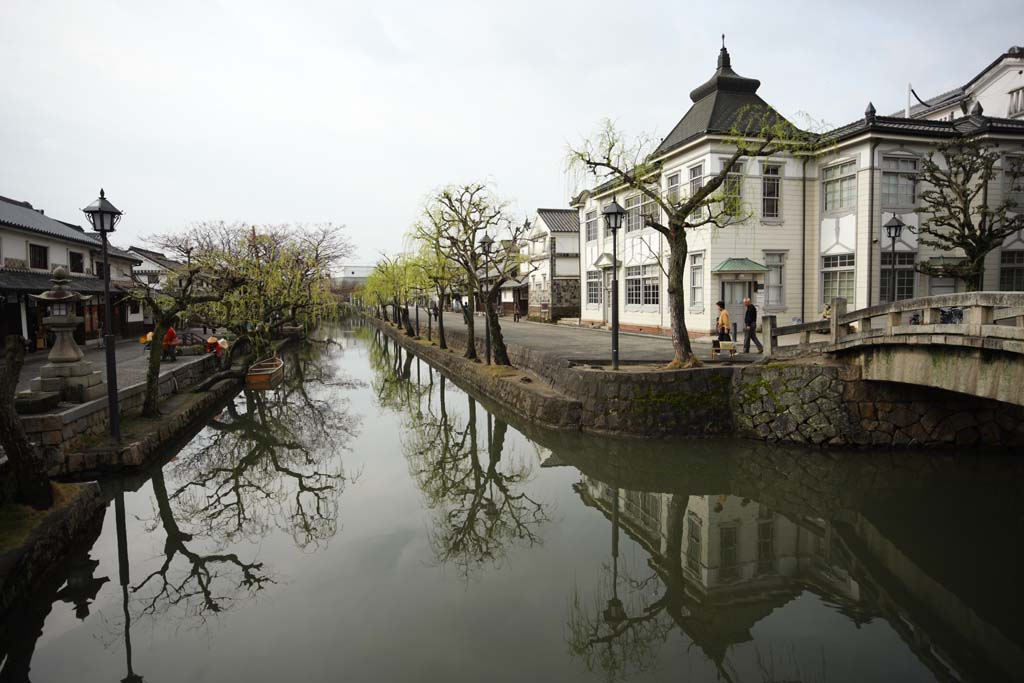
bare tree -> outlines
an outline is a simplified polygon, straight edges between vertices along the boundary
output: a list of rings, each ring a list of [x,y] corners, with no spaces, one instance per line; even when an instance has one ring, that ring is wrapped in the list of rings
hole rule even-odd
[[[935,276],[955,277],[963,281],[970,292],[983,288],[984,264],[986,256],[1001,245],[1006,238],[1024,228],[1024,214],[1009,215],[1016,209],[1017,202],[1007,193],[998,203],[990,200],[990,184],[997,175],[1001,156],[992,145],[976,139],[958,139],[953,141],[941,143],[935,151],[924,159],[919,179],[923,188],[920,192],[921,206],[916,211],[923,216],[918,230],[921,244],[946,251],[962,250],[965,256],[962,261],[937,264],[922,262],[916,267],[920,272]],[[1008,188],[1021,188],[1024,166],[1019,160],[1013,165],[1010,159],[1003,159]]]

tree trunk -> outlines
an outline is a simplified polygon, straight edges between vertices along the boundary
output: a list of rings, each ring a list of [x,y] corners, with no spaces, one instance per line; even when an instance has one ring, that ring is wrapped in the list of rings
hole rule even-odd
[[[492,356],[494,365],[511,366],[506,347],[504,342],[499,319],[496,309],[497,298],[500,292],[499,287],[492,288],[485,299],[485,310],[486,320],[490,330]]]
[[[29,440],[15,409],[14,400],[18,380],[24,361],[25,348],[22,338],[17,335],[7,335],[4,345],[4,362],[0,372],[0,442],[8,458],[16,485],[16,501],[40,510],[50,508],[53,503],[52,491],[42,454],[38,452]]]
[[[686,285],[684,275],[688,249],[685,230],[677,227],[676,236],[672,241],[669,258],[668,285],[668,295],[674,356],[668,367],[673,369],[696,367],[701,364],[692,350],[685,319],[686,308],[685,299]]]
[[[384,322],[390,322],[387,312],[387,307],[385,304],[381,303],[379,306],[380,313],[382,318]]]
[[[407,304],[401,307],[401,315],[402,323],[405,329],[405,335],[411,338],[415,337],[415,331],[411,323],[410,316]]]
[[[467,302],[462,308],[463,315],[466,326],[466,332],[467,342],[464,357],[468,359],[474,360],[478,358],[475,345],[474,311],[475,307],[475,297],[471,288],[467,296]]]
[[[141,413],[143,417],[156,417],[160,416],[159,407],[159,378],[162,353],[162,347],[163,337],[168,328],[168,324],[154,314],[154,329],[149,351],[144,402]]]
[[[439,298],[437,312],[438,310],[437,321],[438,336],[439,344],[439,348],[443,350],[448,348],[446,343],[446,339],[444,329],[444,296],[445,292],[443,288],[438,288]]]

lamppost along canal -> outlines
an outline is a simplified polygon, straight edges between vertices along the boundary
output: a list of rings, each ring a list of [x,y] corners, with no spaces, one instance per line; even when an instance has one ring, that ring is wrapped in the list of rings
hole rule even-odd
[[[104,334],[103,339],[105,351],[110,436],[116,441],[120,440],[119,412],[115,344],[112,326],[112,311],[110,289],[110,271],[108,251],[108,234],[113,232],[122,215],[121,211],[105,198],[105,191],[101,188],[99,197],[83,210],[94,230],[100,233],[102,241],[102,248],[104,291]],[[159,343],[158,339],[153,343]]]
[[[896,244],[899,239],[905,224],[894,212],[892,217],[884,226],[887,235],[890,240],[891,246],[891,260],[890,265],[891,273],[889,299],[890,302],[897,302],[897,293]]]
[[[613,244],[612,255],[611,329],[612,341],[612,370],[619,370],[619,360],[618,289],[617,231],[621,226],[625,211],[614,199],[603,211],[607,229],[611,232]]]
[[[486,232],[479,242],[484,254],[484,278],[486,279],[489,273],[491,249],[494,241]],[[487,304],[486,299],[484,300],[485,322],[485,356],[487,365],[491,365],[491,340]]]

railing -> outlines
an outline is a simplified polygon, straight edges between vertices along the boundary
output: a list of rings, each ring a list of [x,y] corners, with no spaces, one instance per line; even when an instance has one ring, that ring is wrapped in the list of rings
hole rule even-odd
[[[804,324],[777,327],[775,316],[764,316],[762,321],[766,355],[780,354],[793,355],[816,351],[833,351],[864,343],[953,343],[961,346],[966,339],[977,340],[973,345],[980,346],[982,339],[1003,340],[1009,343],[999,345],[1002,349],[1024,354],[1024,292],[971,292],[909,299],[847,312],[846,299],[834,298],[831,307],[831,318]],[[797,344],[780,345],[780,338],[800,334]],[[828,333],[821,341],[812,342],[812,333]]]

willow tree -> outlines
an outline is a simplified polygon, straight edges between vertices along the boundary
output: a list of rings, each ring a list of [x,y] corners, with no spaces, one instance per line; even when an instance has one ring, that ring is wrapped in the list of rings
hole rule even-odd
[[[918,231],[920,244],[945,251],[963,250],[964,259],[939,265],[923,262],[916,267],[920,272],[934,276],[959,278],[970,292],[983,288],[984,263],[988,254],[1002,245],[1005,239],[1024,228],[1024,213],[1015,213],[1017,205],[1012,192],[1004,193],[999,201],[992,201],[990,185],[998,174],[997,168],[1002,160],[1007,189],[1024,190],[1024,163],[1018,158],[1004,158],[991,144],[975,139],[959,139],[939,144],[936,150],[924,159],[918,180],[922,188],[919,194],[921,205],[916,211],[923,216]]]
[[[606,183],[613,191],[637,191],[654,203],[656,211],[644,217],[644,223],[665,237],[670,251],[668,255],[668,297],[674,356],[668,368],[694,367],[701,364],[693,352],[685,320],[686,311],[684,269],[688,253],[688,236],[690,231],[704,227],[723,228],[741,223],[748,217],[739,201],[739,186],[730,182],[730,172],[742,159],[808,151],[814,138],[802,132],[765,105],[745,107],[736,114],[735,122],[726,139],[731,151],[720,171],[704,178],[702,186],[690,195],[676,194],[676,189],[661,189],[661,164],[644,139],[630,140],[609,121],[605,121],[595,135],[568,150],[567,163],[570,170],[589,175],[599,183]]]
[[[250,357],[257,358],[269,352],[270,342],[283,333],[286,326],[308,328],[333,315],[338,302],[331,292],[331,272],[338,262],[352,252],[351,244],[341,233],[339,227],[328,224],[309,226],[251,226],[215,224],[206,226],[202,248],[208,271],[235,283],[233,287],[221,290],[217,300],[190,308],[189,315],[206,325],[231,329],[237,336],[233,349],[244,348],[251,350]]]
[[[444,253],[442,245],[443,235],[440,212],[431,211],[429,206],[423,210],[423,218],[412,227],[409,236],[418,249],[417,266],[422,271],[422,275],[430,285],[437,297],[439,314],[437,319],[439,348],[448,349],[444,328],[443,311],[445,303],[461,280],[461,272],[458,264]]]

